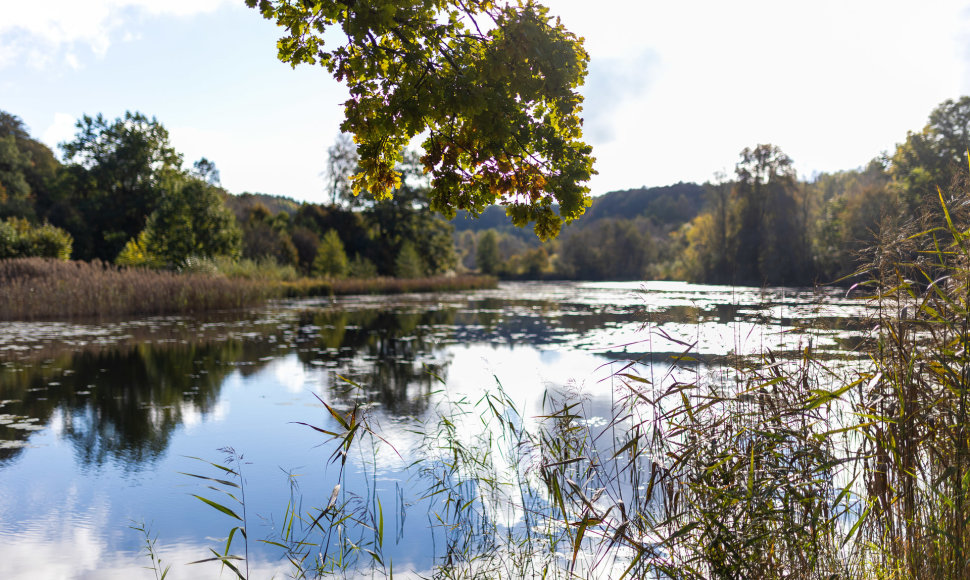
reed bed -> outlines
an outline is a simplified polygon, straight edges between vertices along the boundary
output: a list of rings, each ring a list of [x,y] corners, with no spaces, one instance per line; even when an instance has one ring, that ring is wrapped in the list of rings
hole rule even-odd
[[[0,320],[72,319],[92,317],[103,318],[136,315],[155,315],[181,313],[194,313],[213,310],[242,308],[262,303],[275,292],[265,284],[215,275],[187,274],[131,268],[121,268],[100,262],[70,262],[38,258],[0,260]]]
[[[448,292],[468,290],[493,289],[497,287],[497,278],[491,276],[469,275],[458,275],[454,276],[438,276],[419,278],[393,278],[389,277],[332,279],[309,278],[281,282],[286,297],[302,297],[365,294],[394,294],[428,292]]]

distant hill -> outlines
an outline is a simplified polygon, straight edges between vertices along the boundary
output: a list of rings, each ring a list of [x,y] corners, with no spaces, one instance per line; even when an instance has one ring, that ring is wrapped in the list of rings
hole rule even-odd
[[[610,192],[593,199],[593,204],[579,220],[571,224],[569,228],[585,228],[602,219],[625,219],[644,218],[650,220],[660,230],[672,230],[693,219],[703,208],[706,190],[699,184],[682,182],[672,185],[659,187],[641,188]],[[489,229],[493,229],[516,236],[531,244],[537,241],[532,228],[515,228],[506,214],[504,207],[496,205],[489,207],[476,219],[467,212],[460,210],[451,222],[457,233],[469,230],[477,232]],[[241,220],[246,214],[248,209],[261,203],[274,215],[282,211],[292,215],[300,208],[300,203],[288,197],[257,193],[244,193],[228,196],[227,204]]]
[[[593,204],[578,222],[587,224],[603,219],[610,218],[617,219],[643,217],[650,219],[658,226],[668,226],[675,228],[693,219],[702,209],[705,199],[705,188],[699,184],[682,182],[673,185],[658,187],[642,188],[611,192],[594,199]]]
[[[240,194],[230,194],[226,200],[226,204],[233,212],[236,216],[238,220],[242,221],[247,214],[250,208],[260,204],[266,207],[269,211],[271,215],[275,215],[282,211],[291,216],[298,210],[301,204],[293,199],[288,197],[258,193],[251,193],[247,192]]]
[[[703,207],[705,199],[705,188],[699,184],[682,182],[667,186],[614,191],[593,199],[593,205],[571,227],[586,227],[599,220],[611,218],[620,219],[646,218],[662,229],[674,229],[696,217]],[[513,227],[502,206],[491,206],[476,220],[468,212],[460,211],[452,222],[457,233],[467,230],[478,231],[493,229],[531,238],[535,237],[530,229]]]
[[[492,229],[524,238],[536,238],[531,228],[518,228],[512,225],[511,219],[506,215],[504,207],[499,205],[491,205],[478,218],[474,217],[467,211],[459,210],[455,218],[450,222],[458,233],[468,230],[476,232]]]

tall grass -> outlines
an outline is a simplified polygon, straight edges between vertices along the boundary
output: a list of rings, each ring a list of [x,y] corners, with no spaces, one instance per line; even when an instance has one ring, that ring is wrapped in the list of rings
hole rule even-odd
[[[970,199],[944,200],[941,192],[939,210],[912,224],[901,234],[881,236],[870,266],[878,309],[876,345],[873,354],[873,375],[859,402],[857,413],[866,419],[860,425],[867,497],[864,539],[871,548],[870,569],[879,577],[970,579],[970,497],[970,409],[967,404],[970,375]]]
[[[70,319],[88,317],[112,317],[132,315],[186,313],[251,306],[266,300],[273,292],[266,284],[244,280],[233,280],[222,276],[187,274],[139,269],[118,268],[101,262],[65,262],[51,259],[25,258],[0,261],[0,320]]]

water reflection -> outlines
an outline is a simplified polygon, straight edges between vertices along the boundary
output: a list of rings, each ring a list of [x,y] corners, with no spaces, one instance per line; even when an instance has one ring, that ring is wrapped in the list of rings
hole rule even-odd
[[[106,570],[114,563],[128,562],[142,539],[126,531],[129,518],[156,520],[163,545],[200,547],[169,561],[184,562],[205,557],[205,539],[225,532],[224,522],[196,505],[180,471],[192,471],[183,456],[213,457],[216,448],[232,444],[254,462],[249,488],[260,516],[276,513],[286,505],[287,482],[280,468],[308,473],[308,502],[325,504],[333,485],[327,470],[330,450],[319,449],[320,435],[293,423],[305,421],[325,428],[328,415],[313,395],[341,409],[357,401],[374,405],[385,437],[403,451],[420,438],[414,428],[448,397],[475,399],[500,381],[529,418],[543,415],[542,398],[546,390],[578,389],[588,396],[589,421],[608,414],[616,394],[610,382],[599,380],[632,358],[642,361],[641,373],[660,385],[664,376],[707,372],[722,357],[760,352],[765,345],[779,352],[799,350],[791,329],[810,328],[814,348],[831,354],[859,344],[864,335],[859,306],[836,295],[819,297],[812,293],[666,285],[641,291],[640,285],[518,284],[466,294],[339,298],[335,301],[286,301],[258,311],[196,319],[174,317],[92,324],[37,323],[0,325],[0,576],[7,577],[5,546],[21,545],[40,554],[71,553],[60,546],[85,541],[84,570]],[[415,559],[417,569],[428,569],[432,557],[415,546],[428,539],[424,514],[413,514],[402,525],[394,563]],[[407,460],[388,450],[371,485],[387,492],[408,481]],[[23,567],[11,577],[29,577],[30,562],[20,559]],[[690,355],[690,359],[673,366],[672,355]],[[60,514],[64,530],[48,524]],[[258,555],[273,562],[272,553]]]
[[[32,434],[44,427],[57,412],[63,437],[72,442],[82,465],[93,466],[112,460],[132,468],[155,459],[165,450],[174,430],[189,417],[207,416],[219,399],[221,384],[233,370],[250,377],[269,360],[293,349],[308,372],[317,373],[332,399],[378,403],[391,415],[418,416],[427,411],[430,394],[446,380],[449,356],[443,347],[453,344],[527,345],[593,351],[612,359],[636,359],[650,365],[688,354],[681,364],[715,364],[726,356],[761,352],[765,347],[777,352],[799,352],[807,346],[784,338],[794,329],[811,338],[817,357],[863,347],[865,322],[857,315],[859,305],[833,294],[779,290],[738,289],[654,283],[654,287],[595,285],[580,286],[521,284],[510,290],[466,294],[387,298],[353,297],[307,309],[306,302],[242,316],[223,313],[200,320],[174,317],[92,324],[0,324],[0,466],[22,453]]]
[[[416,416],[426,411],[430,394],[438,382],[446,377],[447,363],[438,356],[455,319],[456,309],[448,308],[413,312],[364,310],[360,311],[334,310],[304,312],[299,316],[298,357],[305,365],[330,369],[335,380],[330,383],[334,397],[380,403],[390,414]]]
[[[77,458],[85,467],[98,466],[109,460],[136,470],[141,464],[154,461],[166,448],[174,429],[185,421],[186,415],[206,415],[212,411],[219,397],[221,385],[237,361],[248,361],[253,369],[274,349],[268,343],[227,340],[220,343],[143,345],[126,348],[64,355],[39,365],[9,363],[0,368],[0,397],[5,425],[0,423],[0,440],[7,442],[0,450],[0,466],[23,451],[32,432],[50,423],[55,414],[60,418],[58,428],[64,438],[73,444]]]

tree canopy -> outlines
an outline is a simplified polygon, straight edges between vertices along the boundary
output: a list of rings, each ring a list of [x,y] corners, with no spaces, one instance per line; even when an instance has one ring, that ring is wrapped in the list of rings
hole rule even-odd
[[[927,125],[919,132],[908,132],[905,142],[899,144],[890,159],[889,172],[910,211],[915,211],[923,200],[936,200],[938,188],[948,188],[958,176],[965,174],[967,166],[967,153],[970,146],[970,97],[964,96],[957,100],[948,99],[939,105],[931,112]]]
[[[78,243],[78,258],[87,259],[96,257],[105,260],[113,260],[128,241],[138,235],[145,227],[147,218],[155,209],[163,194],[160,183],[168,174],[181,170],[182,158],[170,144],[168,132],[161,123],[138,112],[126,112],[124,117],[111,121],[100,114],[95,117],[85,115],[76,124],[76,134],[74,140],[61,144],[73,178],[74,205],[81,217],[70,229]]]
[[[532,223],[539,238],[555,237],[563,222],[578,217],[591,202],[586,184],[593,172],[592,148],[582,140],[581,97],[577,91],[586,76],[588,57],[580,39],[549,16],[548,9],[530,0],[511,4],[481,0],[248,0],[247,4],[287,31],[278,43],[278,58],[289,65],[320,64],[350,89],[342,130],[353,134],[360,156],[358,173],[354,177],[354,192],[367,191],[381,200],[401,184],[401,173],[395,169],[404,149],[416,136],[424,136],[422,165],[432,178],[431,208],[449,217],[459,208],[477,214],[495,202],[503,204],[517,227]],[[343,32],[343,38],[327,31],[335,27]]]

